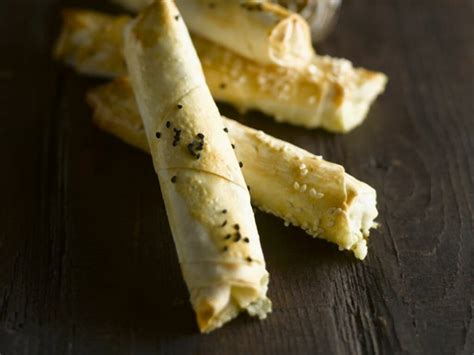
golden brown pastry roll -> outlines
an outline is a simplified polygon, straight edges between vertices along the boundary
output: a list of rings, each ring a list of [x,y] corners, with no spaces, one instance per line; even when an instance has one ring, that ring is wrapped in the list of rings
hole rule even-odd
[[[243,161],[243,173],[250,190],[253,203],[262,210],[282,218],[286,223],[301,227],[309,234],[337,244],[342,250],[351,250],[357,258],[364,259],[367,253],[367,240],[370,229],[375,226],[374,220],[378,214],[376,206],[376,193],[374,189],[347,174],[342,166],[327,161],[293,145],[223,117],[232,144],[239,161]],[[94,111],[94,121],[102,129],[115,135],[124,141],[147,152],[149,149],[140,115],[128,79],[118,79],[113,82],[92,90],[87,95],[88,101]]]
[[[208,332],[221,326],[242,311],[264,318],[271,309],[271,303],[266,295],[269,278],[250,201],[250,196],[224,124],[206,83],[201,66],[184,22],[173,0],[160,0],[147,7],[125,30],[124,53],[136,102],[142,118],[155,169],[158,176],[165,205],[183,275],[191,296],[191,302],[196,312],[199,327],[202,332]]]

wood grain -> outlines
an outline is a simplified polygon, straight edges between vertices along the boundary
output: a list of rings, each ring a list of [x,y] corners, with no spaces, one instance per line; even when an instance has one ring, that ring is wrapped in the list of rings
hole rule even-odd
[[[59,27],[59,11],[64,6],[79,6],[118,11],[101,1],[5,0],[0,1],[0,158],[4,167],[0,176],[0,315],[0,354],[244,354],[396,354],[472,354],[474,350],[473,294],[474,184],[474,123],[473,118],[474,38],[472,1],[453,0],[345,0],[337,30],[318,51],[352,59],[356,64],[388,73],[390,81],[386,94],[377,102],[364,125],[348,135],[340,136],[278,124],[256,112],[241,116],[227,105],[221,105],[222,112],[344,165],[351,174],[373,185],[379,193],[380,229],[372,234],[367,261],[360,262],[326,242],[309,238],[300,229],[285,228],[280,220],[257,212],[257,220],[271,277],[270,292],[275,311],[264,323],[243,316],[208,336],[199,335],[181,276],[155,173],[147,156],[98,131],[91,123],[89,110],[84,102],[84,91],[100,81],[83,78],[51,61],[50,50]]]

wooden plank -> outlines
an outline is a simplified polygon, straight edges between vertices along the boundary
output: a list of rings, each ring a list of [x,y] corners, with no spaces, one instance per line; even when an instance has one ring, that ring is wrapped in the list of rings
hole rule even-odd
[[[470,2],[433,0],[345,1],[337,31],[318,51],[352,59],[356,64],[386,72],[391,77],[387,92],[375,105],[364,125],[348,135],[340,136],[278,124],[256,112],[240,117],[232,108],[221,104],[222,112],[344,165],[351,174],[372,184],[379,192],[380,229],[372,235],[368,260],[359,262],[330,244],[309,238],[297,228],[285,228],[279,219],[257,212],[257,220],[271,277],[270,292],[275,312],[263,323],[243,316],[208,336],[198,334],[178,264],[157,181],[148,157],[95,129],[84,101],[84,91],[100,81],[84,78],[51,62],[50,49],[59,25],[58,16],[61,7],[71,5],[118,11],[102,2],[45,0],[0,1],[0,118],[0,158],[6,168],[0,176],[0,194],[4,203],[0,211],[0,354],[171,354],[179,353],[348,354],[424,353],[429,354],[471,354],[474,350],[473,300],[472,283],[474,175],[473,68],[473,10]]]

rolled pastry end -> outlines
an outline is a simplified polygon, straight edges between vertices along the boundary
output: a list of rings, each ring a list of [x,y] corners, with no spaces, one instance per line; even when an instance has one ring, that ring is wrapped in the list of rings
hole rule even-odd
[[[350,81],[342,74],[339,80],[340,89],[334,91],[332,98],[334,106],[337,110],[329,110],[323,116],[321,126],[330,131],[338,133],[347,133],[361,124],[366,117],[372,105],[379,95],[384,92],[386,86],[389,78],[384,74],[379,72],[374,72],[360,68],[354,68],[352,71],[352,77]],[[344,60],[336,59],[332,59],[336,67],[340,65],[336,63],[344,63]],[[328,60],[324,57],[323,60]]]
[[[318,237],[337,244],[340,250],[345,250],[352,251],[355,257],[360,260],[365,260],[368,250],[367,243],[370,231],[378,225],[374,221],[378,214],[376,206],[376,192],[373,188],[345,173],[344,176],[344,184],[346,192],[346,200],[338,206],[330,207],[319,220],[320,220],[319,228],[315,229],[307,228],[306,232],[314,237]],[[297,225],[299,223],[291,223]]]
[[[353,252],[356,257],[361,260],[365,259],[367,252],[367,239],[372,228],[376,228],[377,225],[374,219],[379,215],[376,206],[376,191],[368,185],[346,174],[346,183],[349,190],[357,191],[356,195],[351,202],[347,212],[353,237],[353,241],[348,246]]]
[[[113,16],[93,11],[73,9],[66,9],[62,11],[62,19],[63,23],[61,32],[54,48],[53,57],[57,60],[61,60],[76,68],[77,71],[83,74],[111,78],[121,74],[126,70],[124,61],[122,56],[123,38],[123,30],[126,24],[130,23],[131,18],[125,15],[121,16]]]
[[[191,300],[194,306],[196,312],[198,325],[201,332],[206,333],[210,332],[220,327],[237,316],[240,312],[245,311],[251,316],[256,316],[261,319],[265,319],[267,314],[271,312],[271,302],[267,297],[259,295],[265,295],[268,282],[268,277],[262,278],[262,285],[257,287],[220,285],[197,289],[191,293]]]
[[[307,23],[297,15],[295,13],[279,23],[271,32],[269,40],[271,44],[269,50],[270,59],[274,63],[284,67],[291,63],[291,66],[298,68],[306,67],[315,53],[311,50],[300,50],[303,48],[311,48],[311,35]]]

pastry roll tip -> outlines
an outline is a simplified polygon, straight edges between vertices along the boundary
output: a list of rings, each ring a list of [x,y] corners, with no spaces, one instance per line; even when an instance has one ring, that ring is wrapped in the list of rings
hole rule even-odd
[[[54,48],[53,55],[55,59],[62,60],[72,66],[76,67],[77,71],[84,74],[105,77],[115,77],[125,70],[126,68],[122,53],[123,45],[123,31],[126,25],[130,22],[131,18],[125,15],[119,16],[109,16],[95,11],[75,9],[66,9],[62,11],[62,19],[63,23],[62,30]]]
[[[247,188],[222,120],[204,79],[201,66],[183,20],[172,0],[161,0],[153,3],[128,25],[124,37],[124,53],[132,86],[157,175],[159,179],[169,221],[184,279],[188,287],[200,330],[205,333],[219,327],[242,311],[263,318],[272,305],[266,296],[268,276]]]
[[[377,214],[375,189],[347,174],[342,166],[328,162],[300,148],[238,123],[230,119],[223,118],[224,124],[228,129],[228,134],[239,161],[243,162],[242,172],[249,187],[253,203],[262,210],[282,218],[288,224],[299,226],[312,236],[321,238],[337,244],[342,250],[351,250],[357,258],[364,259],[367,252],[367,239]],[[120,79],[92,90],[87,94],[87,99],[94,112],[94,121],[99,127],[146,152],[149,150],[140,115],[134,97],[127,79]]]

